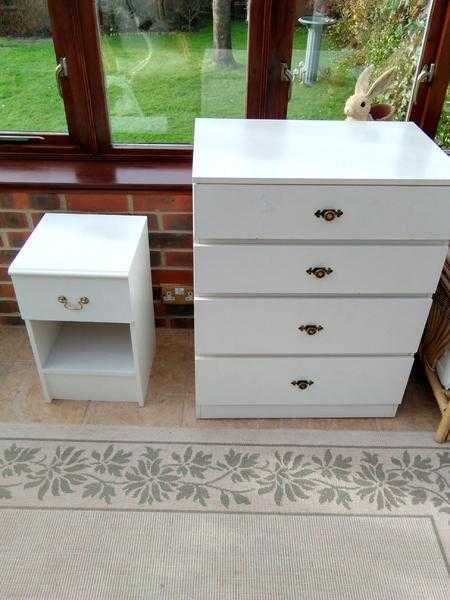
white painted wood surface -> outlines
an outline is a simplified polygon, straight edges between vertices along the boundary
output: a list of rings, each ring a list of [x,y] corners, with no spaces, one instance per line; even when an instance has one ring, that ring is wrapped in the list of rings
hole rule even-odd
[[[215,119],[197,119],[195,127],[193,173],[194,183],[250,183],[259,185],[272,183],[305,184],[321,185],[325,184],[402,185],[450,185],[450,158],[441,150],[412,122],[367,122],[287,120]]]
[[[147,224],[147,217],[97,215],[46,214],[9,268],[21,312],[26,321],[32,347],[46,400],[59,399],[137,402],[142,406],[146,396],[154,348],[154,326]],[[80,308],[79,299],[84,296],[90,300],[81,310],[69,310],[70,307]],[[68,307],[58,301],[58,296],[66,296]]]
[[[359,404],[345,405],[324,405],[320,404],[312,405],[307,404],[299,405],[266,404],[257,406],[245,404],[227,405],[209,404],[196,404],[196,418],[206,418],[217,419],[221,418],[230,419],[241,418],[245,419],[257,418],[359,418],[394,417],[399,404],[371,404],[363,405]]]
[[[196,123],[194,151],[194,247],[196,339],[196,398],[198,418],[305,417],[393,417],[401,399],[445,256],[450,229],[450,159],[413,123],[388,122],[380,123],[200,119]],[[344,213],[329,222],[315,215],[316,210],[335,209]],[[320,280],[306,273],[307,268],[329,267],[334,271]],[[298,330],[301,324],[320,324],[324,329],[310,337]],[[294,388],[289,381],[304,378],[315,382],[305,390]]]
[[[450,232],[450,192],[447,186],[354,186],[234,185],[215,185],[195,184],[195,228],[197,240],[217,239],[256,240],[271,239],[338,240],[447,240]],[[341,216],[329,222],[315,215],[316,211],[330,208],[344,212]]]
[[[48,356],[43,365],[43,371],[47,374],[71,374],[88,375],[134,376],[135,370],[129,326],[125,324],[73,323],[64,323],[61,328]]]
[[[143,216],[86,214],[46,213],[42,218],[10,267],[10,274],[38,274],[42,276],[46,274],[67,275],[90,277],[127,277],[137,248],[137,243],[142,231],[147,225],[147,218]]]
[[[107,402],[136,402],[138,395],[136,376],[124,377],[114,377],[107,375],[94,375],[86,374],[82,376],[78,375],[63,374],[51,373],[46,376],[46,384],[50,397],[65,400],[71,400]]]
[[[196,357],[196,399],[198,404],[231,405],[254,405],[256,415],[258,405],[351,405],[396,404],[402,398],[414,357],[335,357]],[[302,390],[290,383],[297,380],[313,381],[313,384]]]
[[[141,235],[138,248],[133,260],[129,280],[131,305],[134,318],[130,326],[131,338],[136,371],[139,403],[144,404],[149,383],[150,371],[149,365],[153,362],[155,350],[155,336],[154,311],[151,281],[149,240],[146,226]]]
[[[196,324],[195,335],[197,355],[282,354],[411,354],[416,352],[431,304],[431,298],[327,298],[323,297],[269,298],[253,298],[237,297],[232,299],[216,298],[198,298],[195,307]],[[304,330],[300,332],[299,327],[312,324],[323,328],[311,336]]]
[[[12,277],[22,319],[53,320],[87,322],[129,323],[132,319],[129,282],[127,277],[105,277],[101,278],[74,276],[41,275],[13,274]],[[58,300],[58,296],[65,296],[71,305],[78,307],[79,298],[85,297],[89,298],[89,303],[83,306],[83,310],[68,310]]]
[[[360,245],[285,245],[277,244],[269,245],[255,244],[241,245],[195,244],[195,288],[197,296],[216,294],[411,294],[430,295],[435,290],[447,252],[447,245]],[[320,279],[307,273],[308,268],[327,267],[333,269],[332,273]]]

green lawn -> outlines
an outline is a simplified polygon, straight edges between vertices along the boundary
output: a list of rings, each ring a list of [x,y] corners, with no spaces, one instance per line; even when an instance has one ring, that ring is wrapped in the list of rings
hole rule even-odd
[[[245,96],[247,29],[245,23],[234,23],[233,28],[233,53],[239,66],[232,69],[218,69],[211,60],[212,36],[211,25],[193,33],[131,34],[116,36],[103,36],[102,41],[113,139],[117,142],[192,142],[193,119],[198,116],[243,117],[245,108]],[[0,38],[0,130],[64,131],[66,126],[63,107],[56,91],[53,74],[55,58],[51,40],[21,40]],[[354,73],[335,72],[334,68],[344,51],[333,48],[325,37],[322,47],[321,63],[324,73],[316,85],[308,87],[295,84],[289,109],[289,117],[311,119],[343,119],[343,103],[354,87]],[[306,45],[306,33],[303,28],[296,32],[294,47],[294,64],[303,59]]]

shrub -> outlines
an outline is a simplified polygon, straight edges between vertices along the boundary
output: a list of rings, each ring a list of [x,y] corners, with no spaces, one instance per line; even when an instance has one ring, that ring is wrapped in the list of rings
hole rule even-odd
[[[436,136],[437,141],[445,148],[450,152],[450,88],[449,88],[441,117],[438,128]]]
[[[211,12],[211,2],[207,0],[177,0],[173,2],[172,15],[172,26],[181,31],[191,31],[201,24],[206,15]]]
[[[413,80],[426,24],[429,0],[332,0],[333,11],[340,13],[339,20],[329,32],[336,44],[345,47],[350,47],[354,50],[345,60],[349,66],[375,65],[375,76],[393,65],[396,69],[394,81],[383,99],[395,106],[395,118],[404,119],[407,112]]]
[[[201,25],[206,15],[211,12],[211,0],[96,0],[99,12],[101,29],[103,33],[112,34],[142,30],[149,30],[157,32],[174,30],[181,31],[191,31]]]
[[[0,35],[5,36],[23,37],[38,36],[48,36],[50,33],[50,23],[47,5],[47,0],[0,0]]]

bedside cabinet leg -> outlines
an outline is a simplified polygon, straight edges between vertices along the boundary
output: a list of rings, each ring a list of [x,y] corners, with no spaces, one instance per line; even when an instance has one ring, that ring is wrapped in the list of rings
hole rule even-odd
[[[435,441],[439,443],[445,442],[447,438],[450,431],[450,411],[448,406],[443,412],[441,420],[436,432],[435,437]]]

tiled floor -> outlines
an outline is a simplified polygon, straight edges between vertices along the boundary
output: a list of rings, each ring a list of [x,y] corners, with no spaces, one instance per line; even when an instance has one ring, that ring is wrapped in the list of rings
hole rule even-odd
[[[194,377],[193,332],[178,330],[157,330],[157,352],[151,379],[151,391],[144,407],[140,408],[133,404],[66,401],[58,401],[48,404],[43,401],[38,378],[24,328],[20,327],[0,327],[0,422],[116,425],[161,426],[180,426],[192,428],[280,428],[388,430],[434,430],[437,426],[440,414],[420,368],[417,364],[411,376],[403,403],[395,419],[320,419],[196,420],[194,407]]]

